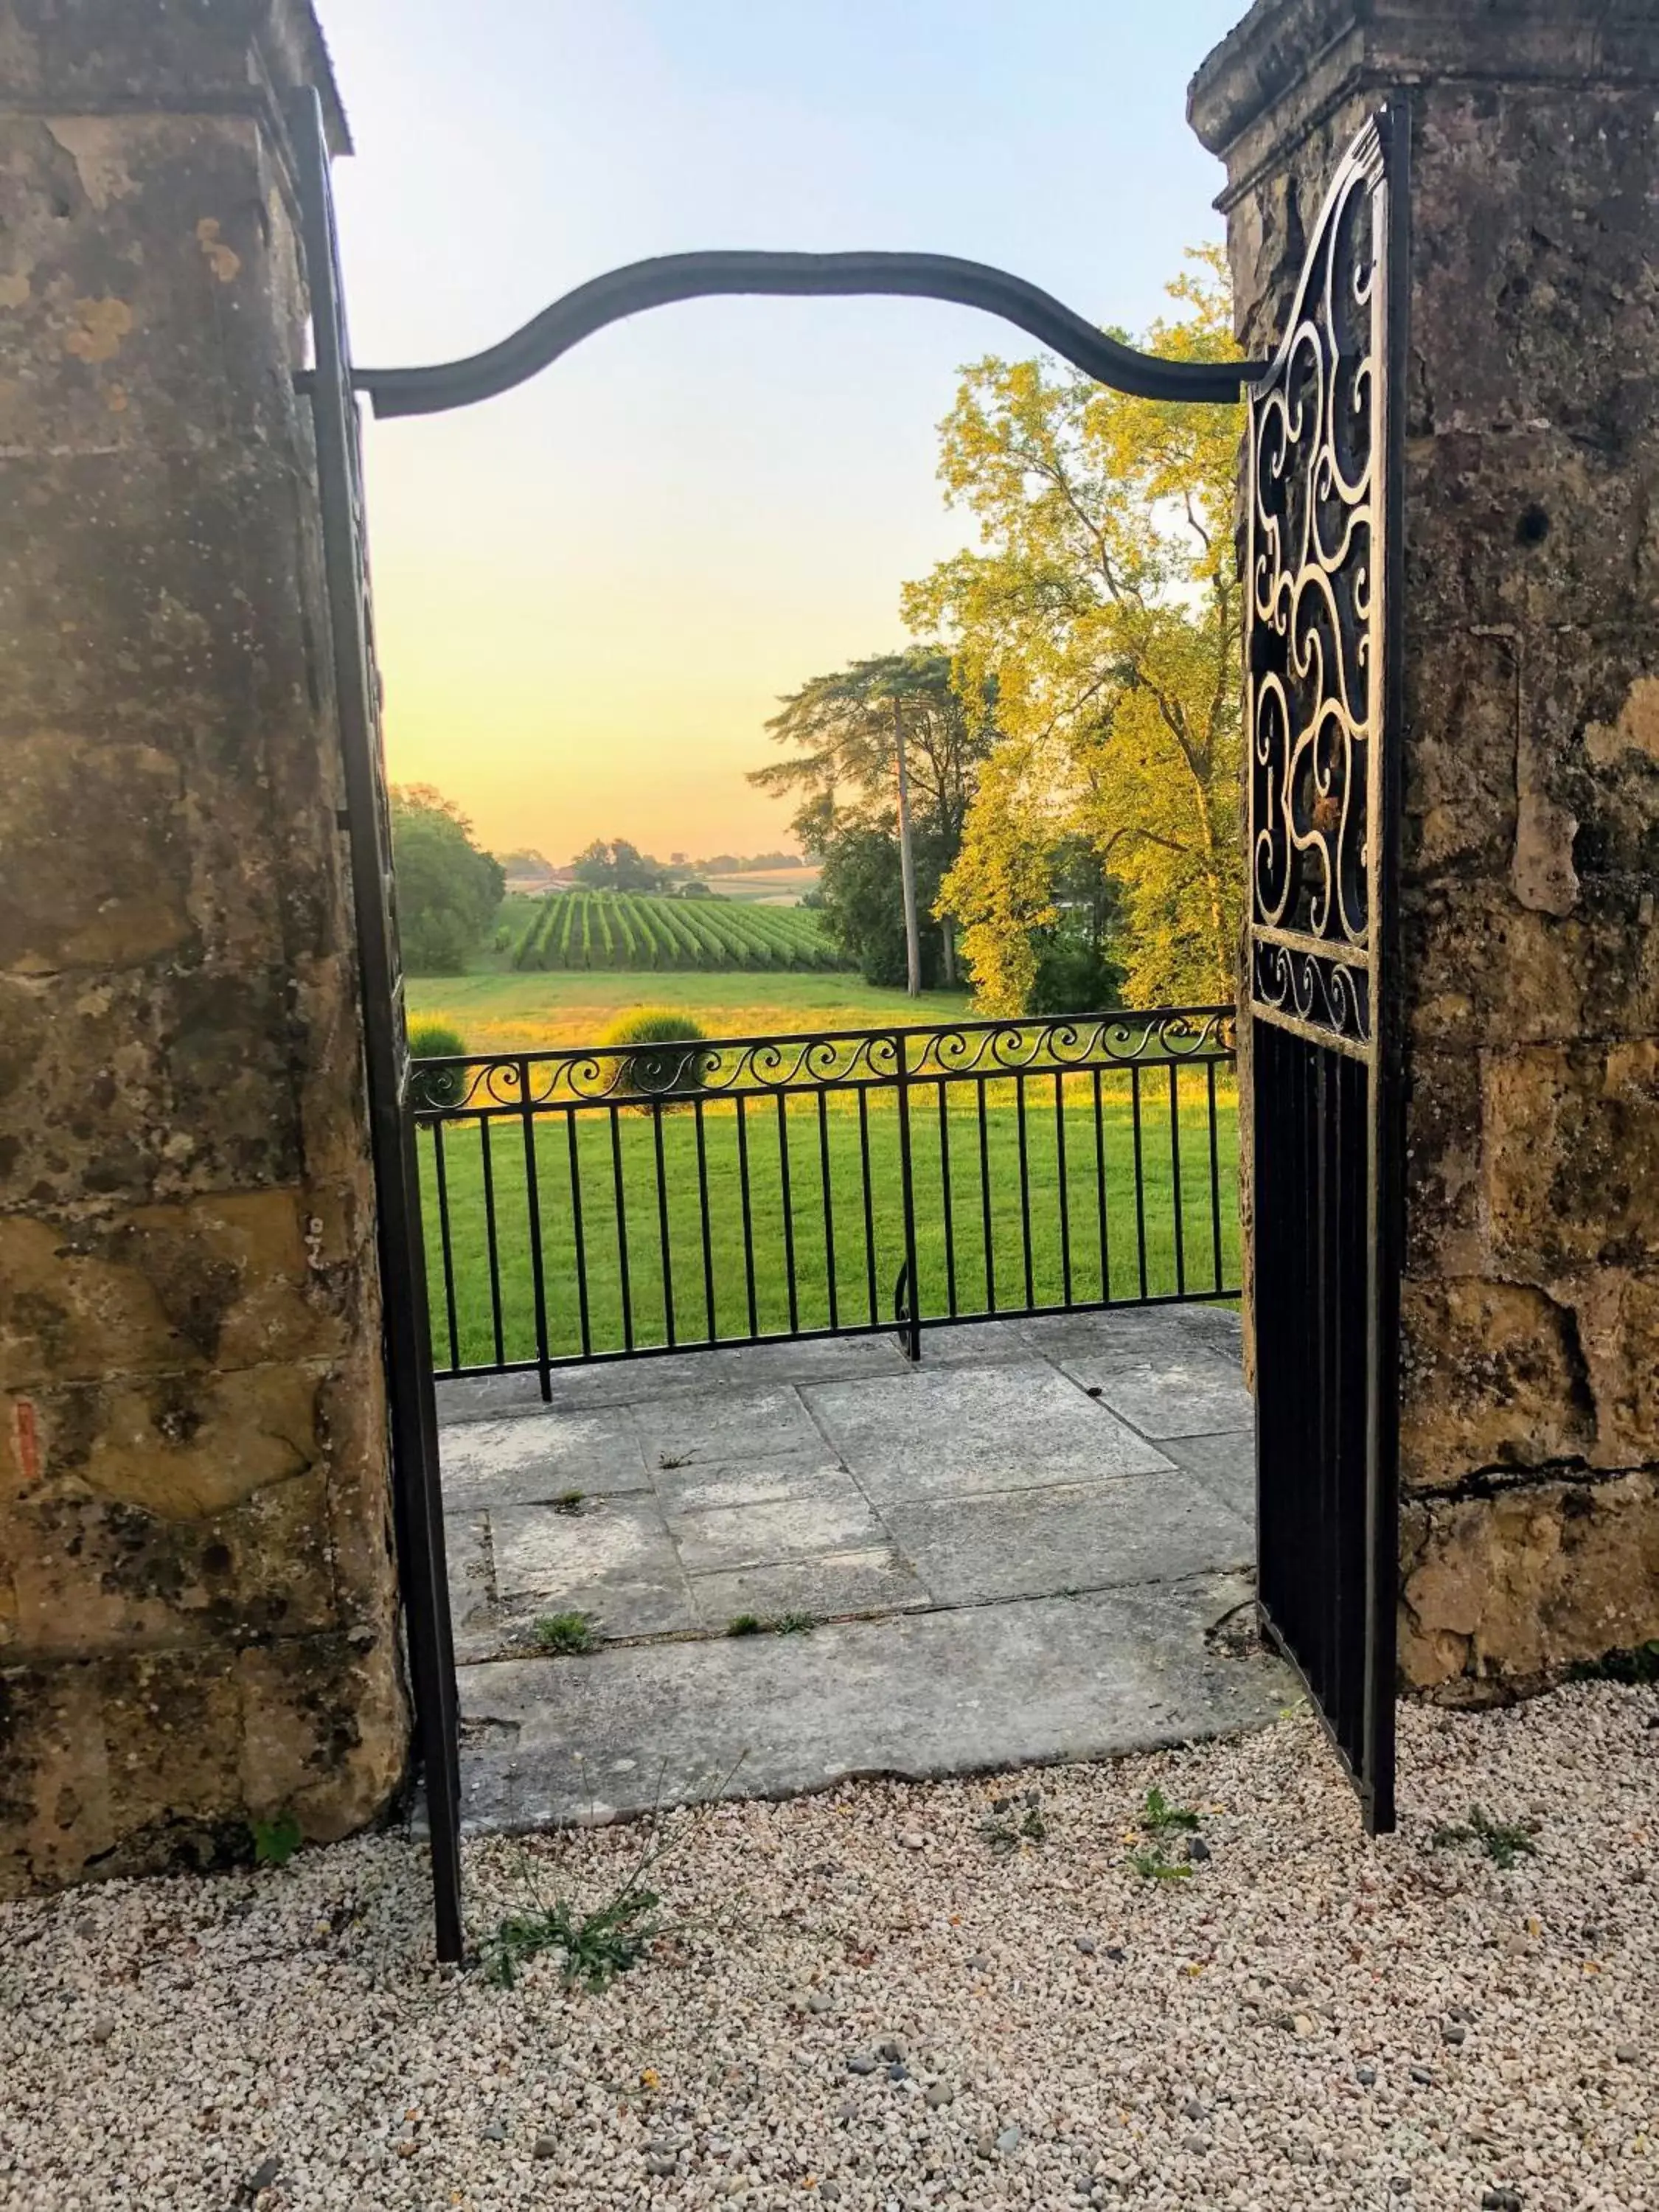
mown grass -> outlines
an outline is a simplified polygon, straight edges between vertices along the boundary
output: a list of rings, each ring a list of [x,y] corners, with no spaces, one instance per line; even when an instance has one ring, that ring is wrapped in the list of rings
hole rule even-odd
[[[687,1012],[712,1036],[729,1037],[960,1021],[971,1012],[965,993],[929,993],[912,1001],[902,990],[879,989],[851,973],[744,973],[513,972],[505,969],[507,955],[483,955],[476,972],[455,977],[410,977],[406,987],[410,1015],[447,1021],[465,1038],[467,1049],[483,1054],[583,1045],[592,1042],[619,1014],[645,1003]]]
[[[779,1098],[716,1099],[653,1111],[626,1108],[538,1115],[532,1133],[550,1351],[553,1356],[800,1329],[890,1319],[904,1248],[899,1102],[890,1090],[867,1096]],[[1138,1177],[1134,1104],[1127,1071],[1103,1073],[1098,1121],[1090,1075],[1028,1078],[1023,1130],[1015,1084],[988,1084],[981,1126],[975,1084],[916,1085],[910,1095],[918,1270],[924,1316],[1096,1300],[1164,1295],[1237,1283],[1236,1095],[1229,1071],[1216,1069],[1213,1133],[1205,1071],[1179,1071],[1157,1064],[1141,1071]],[[537,1349],[524,1123],[509,1116],[482,1128],[476,1118],[419,1132],[434,1344],[440,1367],[532,1359]],[[496,1289],[492,1300],[489,1224],[493,1218]]]

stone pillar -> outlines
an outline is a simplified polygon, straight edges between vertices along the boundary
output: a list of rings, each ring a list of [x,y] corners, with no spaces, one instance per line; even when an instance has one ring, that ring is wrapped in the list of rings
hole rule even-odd
[[[378,1347],[379,1322],[353,941],[307,421],[291,385],[305,352],[294,182],[280,100],[302,82],[320,87],[342,146],[345,130],[308,0],[0,0],[0,1893],[246,1852],[249,1822],[292,1811],[308,1836],[336,1838],[374,1817],[401,1778],[407,1742]]]
[[[1407,404],[1403,971],[1408,1029],[1408,1228],[1403,1306],[1401,1657],[1408,1685],[1466,1701],[1540,1685],[1572,1662],[1659,1636],[1659,4],[1626,0],[1261,0],[1194,78],[1188,113],[1202,143],[1222,156],[1239,333],[1253,353],[1277,342],[1326,179],[1368,109],[1397,94],[1413,112],[1411,361]]]

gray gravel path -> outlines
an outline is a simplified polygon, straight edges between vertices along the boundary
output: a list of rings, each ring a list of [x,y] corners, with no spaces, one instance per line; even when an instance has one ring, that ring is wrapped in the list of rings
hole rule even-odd
[[[601,2212],[647,2205],[1152,2207],[1644,2212],[1659,2204],[1659,1696],[1598,1684],[1484,1717],[1403,1713],[1401,1834],[1368,1845],[1318,1733],[1303,1714],[1237,1742],[994,1781],[847,1785],[816,1797],[675,1816],[685,1838],[659,1872],[672,1933],[603,1995],[566,1995],[548,1958],[507,1990],[430,1966],[420,1855],[396,1836],[305,1854],[287,1870],[105,1888],[0,1911],[0,2204],[6,2211],[352,2212],[358,2207]],[[468,1847],[475,1930],[539,1891],[598,1901],[639,1848],[639,1831],[615,1828]],[[1200,1859],[1171,1831],[1164,1851],[1188,1876],[1152,1881],[1127,1864],[1145,1839],[1136,1815],[1152,1784],[1201,1815]],[[1535,1850],[1504,1872],[1474,1845],[1432,1840],[1477,1801],[1504,1821],[1536,1820]],[[983,1829],[1024,1821],[1035,1786],[1047,1839],[1000,1851]]]

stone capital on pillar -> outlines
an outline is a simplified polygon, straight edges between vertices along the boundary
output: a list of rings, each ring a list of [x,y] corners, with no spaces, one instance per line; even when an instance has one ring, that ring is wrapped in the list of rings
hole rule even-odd
[[[1626,0],[1261,0],[1194,77],[1188,113],[1200,138],[1223,158],[1237,327],[1249,352],[1275,349],[1328,176],[1367,114],[1387,99],[1405,101],[1412,121],[1409,369],[1407,376],[1401,981],[1407,1042],[1407,1212],[1403,1317],[1401,1650],[1407,1679],[1450,1698],[1544,1681],[1565,1665],[1659,1633],[1659,289],[1652,216],[1659,198],[1659,4]]]

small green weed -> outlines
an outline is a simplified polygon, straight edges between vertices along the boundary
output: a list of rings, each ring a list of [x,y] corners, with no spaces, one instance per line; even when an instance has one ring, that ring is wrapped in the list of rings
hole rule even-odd
[[[760,1617],[751,1613],[744,1613],[733,1617],[728,1623],[726,1632],[728,1637],[737,1638],[759,1635],[765,1632],[766,1624]]]
[[[1518,1855],[1535,1853],[1534,1838],[1538,1825],[1535,1821],[1516,1823],[1496,1822],[1479,1804],[1473,1804],[1467,1824],[1449,1824],[1435,1830],[1432,1839],[1437,1847],[1449,1847],[1468,1843],[1477,1843],[1494,1863],[1505,1871],[1514,1867]]]
[[[1145,1850],[1130,1853],[1127,1864],[1144,1880],[1159,1881],[1169,1881],[1191,1878],[1193,1870],[1189,1865],[1174,1863],[1166,1860],[1158,1848],[1154,1846]]]
[[[659,1468],[665,1470],[672,1470],[684,1468],[690,1463],[691,1456],[690,1453],[677,1454],[665,1453],[659,1455]]]
[[[585,1494],[580,1489],[571,1489],[559,1494],[552,1502],[554,1510],[563,1515],[574,1515],[580,1513],[585,1501]]]
[[[779,1616],[774,1625],[776,1634],[784,1635],[810,1633],[818,1624],[817,1616],[806,1611],[790,1611]]]
[[[599,1640],[592,1618],[580,1610],[538,1618],[532,1626],[532,1635],[538,1650],[545,1654],[557,1656],[586,1655],[598,1650]]]
[[[980,1823],[980,1833],[996,1856],[1009,1856],[1029,1844],[1042,1846],[1048,1841],[1048,1831],[1041,1807],[1042,1791],[1032,1788],[1023,1794],[1023,1814],[1015,1800],[1007,1796],[993,1801],[990,1817]]]
[[[1197,1831],[1200,1817],[1195,1810],[1174,1805],[1165,1799],[1159,1787],[1153,1785],[1147,1792],[1139,1817],[1141,1825],[1155,1834],[1171,1830]]]
[[[520,1966],[543,1952],[556,1949],[564,1953],[563,1981],[568,1989],[583,1988],[598,1993],[644,1956],[659,1929],[652,1917],[660,1901],[656,1892],[629,1884],[596,1911],[578,1916],[568,1900],[528,1913],[507,1916],[480,1948],[485,1977],[498,1987],[512,1988]]]
[[[271,1820],[256,1820],[251,1823],[256,1864],[279,1869],[286,1867],[297,1851],[303,1838],[301,1826],[291,1808],[285,1808]]]

